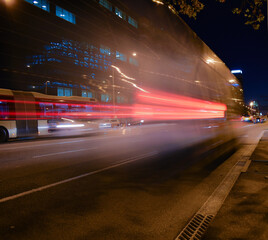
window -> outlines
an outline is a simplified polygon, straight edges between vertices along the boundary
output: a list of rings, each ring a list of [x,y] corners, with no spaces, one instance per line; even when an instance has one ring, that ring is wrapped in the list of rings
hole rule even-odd
[[[124,103],[125,102],[125,98],[122,96],[117,96],[117,103]]]
[[[93,98],[93,96],[92,92],[86,91],[87,90],[82,90],[82,97]]]
[[[109,48],[105,46],[101,45],[100,50],[101,53],[104,54],[111,56],[109,55],[111,55],[111,51],[110,48]]]
[[[49,6],[49,2],[46,0],[25,0],[25,1],[38,7],[44,10],[49,12],[50,11]]]
[[[57,16],[65,20],[74,24],[76,24],[76,20],[75,15],[68,11],[58,6],[56,6],[56,16]]]
[[[126,57],[125,54],[121,53],[118,51],[116,51],[116,59],[118,59],[122,61],[126,61]]]
[[[126,20],[126,14],[122,11],[116,7],[115,8],[115,14],[119,17],[125,20]]]
[[[104,102],[110,102],[111,100],[111,99],[110,95],[106,94],[101,94],[101,101]]]
[[[128,23],[135,27],[136,28],[138,28],[138,24],[136,20],[135,20],[129,16],[128,19]]]
[[[72,96],[72,90],[73,89],[69,88],[58,87],[57,91],[57,95],[60,96]]]
[[[138,62],[135,58],[131,58],[130,56],[129,61],[129,63],[134,65],[137,66],[138,66]]]
[[[100,4],[107,9],[111,11],[113,11],[113,9],[112,5],[109,1],[105,0],[100,0],[99,3]]]
[[[9,113],[9,108],[8,103],[4,101],[0,101],[0,120],[7,119],[8,119],[9,115],[8,117]]]

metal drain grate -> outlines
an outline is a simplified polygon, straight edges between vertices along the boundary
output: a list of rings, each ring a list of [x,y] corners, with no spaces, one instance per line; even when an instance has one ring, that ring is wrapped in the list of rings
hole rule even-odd
[[[177,237],[176,240],[200,240],[208,227],[214,216],[212,215],[208,215],[196,214],[182,231]]]

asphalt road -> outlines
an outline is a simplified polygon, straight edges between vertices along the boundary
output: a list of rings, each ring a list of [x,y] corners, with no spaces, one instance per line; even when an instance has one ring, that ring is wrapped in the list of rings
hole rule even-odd
[[[88,239],[117,239],[174,239],[189,220],[202,205],[218,185],[235,162],[221,159],[198,168],[194,166],[185,170],[185,159],[194,162],[194,159],[187,159],[187,152],[179,156],[163,154],[178,146],[170,143],[164,132],[159,136],[146,132],[147,130],[138,128],[112,130],[102,135],[11,142],[0,146],[0,239],[6,240],[13,239]],[[246,144],[255,139],[268,126],[264,124],[245,124],[243,129],[242,144]]]

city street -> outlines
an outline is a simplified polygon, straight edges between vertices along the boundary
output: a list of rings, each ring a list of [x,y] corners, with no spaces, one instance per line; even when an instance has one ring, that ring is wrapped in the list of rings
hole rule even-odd
[[[161,148],[162,141],[156,139],[157,134],[145,128],[141,129],[137,128],[125,128],[108,131],[104,134],[91,136],[15,141],[0,145],[0,233],[1,239],[95,239],[175,239],[178,234],[213,192],[237,161],[233,158],[209,161],[210,155],[206,156],[204,161],[194,165],[194,154],[187,158],[188,152],[178,155],[168,153],[168,141],[164,141],[167,146]],[[256,144],[263,130],[267,129],[268,123],[258,124],[244,123],[240,146],[246,146],[250,144]],[[163,131],[158,131],[164,139]]]

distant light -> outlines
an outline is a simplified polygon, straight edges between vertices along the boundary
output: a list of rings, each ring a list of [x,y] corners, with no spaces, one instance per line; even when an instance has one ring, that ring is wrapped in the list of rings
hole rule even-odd
[[[164,3],[162,1],[158,0],[151,0],[154,2],[158,4],[164,5]]]
[[[242,74],[242,70],[232,70],[231,73],[238,73]]]
[[[141,123],[144,123],[144,120],[140,120]]]
[[[5,4],[8,6],[10,6],[14,4],[15,2],[15,0],[4,0]]]
[[[45,4],[44,6],[43,4],[42,8],[46,8]]]
[[[28,65],[25,67],[29,68],[32,66]]]
[[[136,56],[137,56],[137,53],[135,52],[131,55]]]
[[[33,1],[34,4],[38,4],[38,1]]]
[[[32,86],[33,90],[35,87],[36,86]]]

